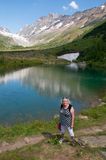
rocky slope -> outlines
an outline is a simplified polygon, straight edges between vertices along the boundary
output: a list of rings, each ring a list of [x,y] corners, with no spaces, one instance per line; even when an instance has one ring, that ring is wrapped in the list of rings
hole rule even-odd
[[[10,43],[7,45],[11,44],[12,45],[18,45],[27,46],[28,45],[29,47],[29,41],[25,38],[21,36],[17,35],[19,34],[14,34],[10,32],[7,28],[1,27],[0,28],[0,36],[4,37],[2,36],[10,38]]]
[[[55,41],[55,43],[62,41],[63,42],[67,42],[71,41],[78,36],[83,33],[88,26],[92,25],[97,22],[102,21],[100,20],[106,19],[106,4],[104,4],[104,5],[87,10],[86,10],[82,12],[78,12],[74,14],[71,16],[66,15],[50,14],[47,16],[42,17],[40,18],[32,24],[24,27],[18,34],[29,39],[29,40],[32,45],[37,44],[41,44]],[[60,41],[58,40],[61,39]]]
[[[14,34],[10,33],[8,29],[0,27],[0,35],[5,36],[10,38],[13,45],[29,46],[38,45],[48,45],[48,47],[52,46],[56,46],[64,44],[70,42],[81,35],[82,34],[86,31],[87,31],[91,28],[97,23],[105,19],[106,19],[106,3],[102,5],[101,6],[86,10],[82,12],[78,12],[72,15],[72,16],[67,15],[51,14],[47,15],[49,16],[45,16],[41,17],[32,24],[26,26],[22,29],[16,34]]]

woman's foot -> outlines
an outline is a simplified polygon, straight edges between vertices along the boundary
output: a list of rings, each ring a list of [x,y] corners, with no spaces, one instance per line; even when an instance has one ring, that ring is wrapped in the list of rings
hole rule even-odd
[[[59,144],[62,144],[64,140],[62,137],[59,141]]]
[[[74,147],[76,142],[74,138],[74,137],[71,137],[71,143]]]

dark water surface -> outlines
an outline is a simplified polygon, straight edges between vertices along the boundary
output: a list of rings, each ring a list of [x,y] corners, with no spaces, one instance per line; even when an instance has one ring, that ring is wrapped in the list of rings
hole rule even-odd
[[[33,67],[29,68],[21,69],[17,71],[13,71],[8,73],[3,73],[5,74],[0,73],[0,123],[3,124],[11,124],[23,121],[30,121],[34,119],[41,119],[48,120],[53,118],[58,113],[60,102],[61,97],[66,96],[68,96],[71,100],[77,112],[81,111],[82,109],[87,107],[91,105],[91,103],[95,101],[102,94],[106,91],[106,72],[101,70],[97,71],[92,69],[78,70],[73,70],[67,66],[36,66],[38,67]]]

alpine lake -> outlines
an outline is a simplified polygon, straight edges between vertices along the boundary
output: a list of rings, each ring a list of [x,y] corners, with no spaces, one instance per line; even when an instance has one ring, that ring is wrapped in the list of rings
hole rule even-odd
[[[94,105],[100,101],[99,97],[106,91],[106,70],[100,70],[85,68],[79,68],[75,65],[60,65],[62,66],[56,65],[40,65],[33,67],[25,68],[7,72],[0,72],[0,124],[4,124],[8,125],[17,123],[22,122],[29,122],[33,120],[51,120],[55,116],[59,114],[60,102],[62,97],[69,97],[73,106],[74,106],[76,113],[78,113],[85,108],[89,107]]]

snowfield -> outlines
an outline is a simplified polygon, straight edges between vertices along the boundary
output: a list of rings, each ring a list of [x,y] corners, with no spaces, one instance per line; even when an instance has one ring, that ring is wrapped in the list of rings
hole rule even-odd
[[[24,46],[24,47],[29,46],[30,46],[30,44],[28,40],[22,36],[19,36],[21,35],[11,33],[4,30],[0,31],[0,33],[1,35],[9,37],[13,39],[14,41],[15,43],[16,41],[16,44]]]
[[[65,54],[61,56],[59,56],[56,58],[63,59],[73,62],[72,61],[77,59],[79,55],[79,51],[78,53],[73,53]]]

